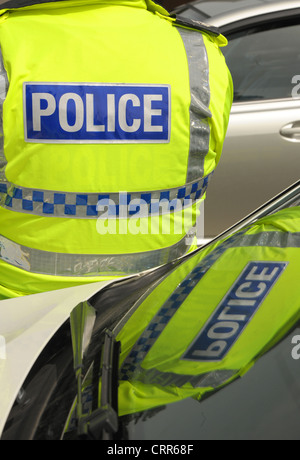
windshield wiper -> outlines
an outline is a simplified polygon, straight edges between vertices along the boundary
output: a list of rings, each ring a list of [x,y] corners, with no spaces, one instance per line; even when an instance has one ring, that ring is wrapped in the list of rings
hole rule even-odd
[[[84,335],[86,335],[86,327],[88,323],[91,315],[89,307],[86,302],[78,305],[72,312],[70,317],[72,336],[74,366],[77,382],[77,399],[76,406],[77,434],[80,439],[103,440],[113,439],[114,435],[118,430],[118,371],[119,367],[120,343],[115,338],[112,332],[107,329],[104,333],[104,342],[101,355],[101,384],[100,407],[96,409],[87,415],[83,414],[82,396],[83,388],[83,371]],[[95,385],[99,386],[99,378]]]
[[[111,331],[106,330],[104,344],[102,350],[101,381],[101,386],[100,407],[87,416],[83,415],[78,419],[78,433],[81,438],[86,438],[96,440],[108,440],[113,439],[114,435],[118,430],[118,377],[120,346],[120,342],[117,342]]]

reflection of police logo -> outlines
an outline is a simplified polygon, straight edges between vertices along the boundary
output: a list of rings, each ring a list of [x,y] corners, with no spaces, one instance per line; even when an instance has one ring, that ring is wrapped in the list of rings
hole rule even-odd
[[[256,312],[287,265],[287,263],[265,262],[251,262],[246,267],[239,278],[232,287],[215,311],[212,316],[200,332],[196,339],[184,355],[182,359],[197,361],[218,361],[222,360],[239,337]]]

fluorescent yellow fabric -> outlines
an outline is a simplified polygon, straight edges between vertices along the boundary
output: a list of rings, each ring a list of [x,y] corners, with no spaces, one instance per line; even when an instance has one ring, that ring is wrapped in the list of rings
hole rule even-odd
[[[153,2],[141,0],[113,1],[93,0],[86,2],[76,0],[39,4],[18,9],[2,10],[0,21],[0,43],[9,82],[9,90],[3,107],[4,151],[7,162],[5,173],[7,181],[22,188],[73,193],[88,193],[151,192],[157,190],[168,190],[184,186],[186,182],[190,141],[190,129],[189,108],[191,99],[187,58],[181,38],[176,27],[162,16],[167,12]],[[128,84],[171,85],[171,137],[168,143],[103,144],[33,143],[24,140],[24,115],[23,86],[24,82],[93,83],[98,82]],[[170,232],[162,232],[168,217],[162,216],[128,221],[116,221],[116,232],[101,234],[96,219],[38,215],[0,207],[1,234],[10,240],[26,247],[56,253],[79,254],[123,254],[145,252],[170,247],[184,238],[186,227],[177,232],[172,225]],[[210,81],[212,95],[210,109],[214,116],[208,121],[211,131],[210,147],[205,164],[204,175],[211,174],[219,159],[227,126],[232,96],[232,81],[216,40],[204,34],[211,74],[214,81]],[[62,287],[88,281],[80,276],[76,280],[32,274],[11,266],[2,260],[0,264],[0,279],[4,287],[16,289],[19,282],[26,293]],[[199,200],[185,212],[191,214],[191,224],[195,225]],[[182,221],[183,210],[171,214],[171,225],[175,220],[175,229]],[[99,272],[90,282],[102,279]],[[124,231],[130,225],[138,232]],[[27,37],[21,41],[15,37]]]
[[[247,372],[257,359],[280,340],[299,320],[300,226],[300,207],[294,207],[262,219],[246,231],[218,243],[190,259],[174,271],[159,284],[135,310],[118,334],[117,339],[121,341],[121,350],[119,400],[120,415],[144,410],[192,396],[200,399],[206,393],[221,387]],[[221,345],[219,336],[223,335],[225,343],[243,315],[249,314],[250,305],[255,303],[256,294],[261,296],[257,309],[253,311],[242,329],[234,335],[233,343],[219,359],[214,359],[192,358],[188,352],[208,324],[213,324],[209,332],[215,341],[215,353]],[[264,267],[257,276],[248,274],[246,280],[241,281],[242,275],[251,263],[253,267],[259,263]],[[230,296],[240,302],[239,306],[231,301],[234,307],[218,308],[223,304],[231,305],[224,300],[234,286],[240,297]],[[217,310],[227,326],[216,328],[212,319]],[[280,266],[281,273],[267,288],[266,284],[274,275]],[[198,278],[193,278],[194,269],[203,270],[198,272]],[[250,279],[257,279],[252,287]],[[140,352],[143,359],[138,360]]]

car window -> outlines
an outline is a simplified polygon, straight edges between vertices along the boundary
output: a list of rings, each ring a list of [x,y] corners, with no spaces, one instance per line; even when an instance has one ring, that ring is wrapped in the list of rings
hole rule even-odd
[[[199,20],[204,20],[213,17],[239,9],[256,6],[260,6],[266,2],[266,0],[219,0],[217,1],[211,0],[207,1],[198,1],[185,4],[179,6],[174,8],[173,12],[181,15],[190,19]]]
[[[282,24],[275,23],[266,27],[254,27],[227,36],[229,43],[227,47],[222,49],[232,75],[235,89],[234,94],[234,102],[243,102],[259,100],[281,99],[291,98],[295,93],[295,86],[298,81],[297,76],[300,78],[300,50],[299,46],[300,34],[300,23],[290,23],[288,24],[280,23]]]

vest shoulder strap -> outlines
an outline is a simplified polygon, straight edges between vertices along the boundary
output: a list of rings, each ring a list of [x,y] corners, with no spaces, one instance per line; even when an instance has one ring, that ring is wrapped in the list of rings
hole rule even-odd
[[[218,36],[222,34],[221,33],[220,30],[216,27],[202,22],[180,16],[173,14],[175,15],[170,15],[171,18],[175,19],[174,24],[179,26],[197,30],[211,34],[214,36]]]
[[[217,27],[198,21],[191,19],[186,18],[175,14],[173,16],[172,14],[168,17],[175,19],[174,24],[178,26],[184,27],[209,33],[213,35],[213,36],[217,36],[222,35]],[[58,0],[7,0],[2,3],[1,8],[2,9],[17,8],[21,8],[26,6],[30,6],[41,3],[50,3]]]

